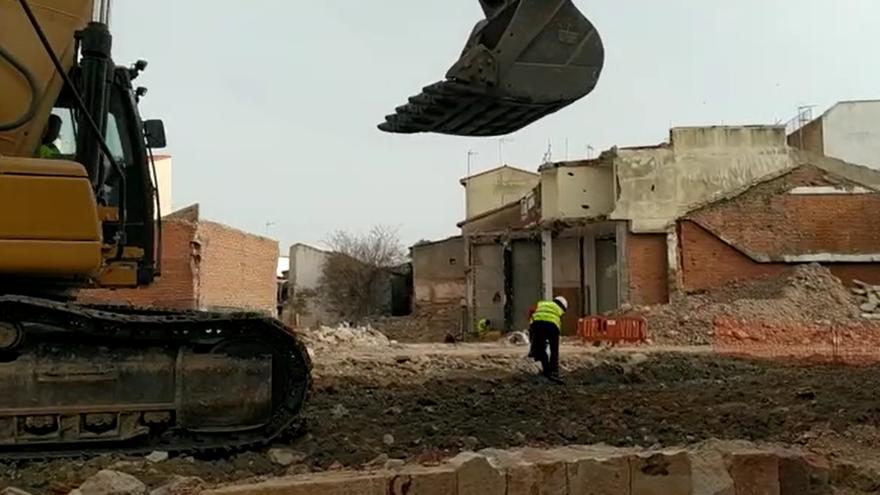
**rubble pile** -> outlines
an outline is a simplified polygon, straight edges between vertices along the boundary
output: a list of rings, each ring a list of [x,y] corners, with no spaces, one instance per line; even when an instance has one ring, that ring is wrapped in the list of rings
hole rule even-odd
[[[861,320],[861,312],[850,292],[828,269],[817,264],[801,265],[781,276],[757,280],[736,282],[715,290],[678,296],[666,305],[630,308],[625,313],[642,315],[647,318],[649,334],[653,343],[667,345],[705,345],[711,343],[714,322],[718,318],[731,318],[750,321],[769,321],[783,323],[847,324]]]
[[[344,324],[334,327],[323,326],[316,329],[303,330],[298,334],[311,350],[325,350],[343,347],[355,348],[362,347],[388,347],[393,343],[386,335],[370,326],[351,326]]]
[[[379,329],[390,338],[401,342],[412,343],[443,343],[449,335],[455,336],[459,335],[461,330],[462,310],[459,305],[447,305],[439,304],[430,306],[416,308],[412,315],[397,317],[379,317],[368,320],[369,325]]]
[[[855,297],[863,318],[873,320],[880,320],[880,285],[871,285],[858,280],[854,280],[855,287],[850,288],[852,293]]]

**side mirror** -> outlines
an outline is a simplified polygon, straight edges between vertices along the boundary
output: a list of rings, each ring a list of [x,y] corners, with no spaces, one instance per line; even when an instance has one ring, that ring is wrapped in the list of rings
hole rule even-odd
[[[155,149],[166,148],[166,138],[163,121],[158,119],[144,121],[143,124],[146,142],[149,147]]]

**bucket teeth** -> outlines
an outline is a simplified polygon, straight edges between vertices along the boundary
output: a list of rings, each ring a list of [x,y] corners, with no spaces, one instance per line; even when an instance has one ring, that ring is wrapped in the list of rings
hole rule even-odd
[[[512,133],[583,98],[595,88],[604,63],[604,48],[596,30],[570,0],[506,0],[501,3],[480,1],[488,18],[478,23],[467,43],[463,54],[448,72],[445,80],[428,86],[399,107],[378,126],[381,131],[404,134],[426,132],[465,136],[496,136]]]
[[[428,87],[420,94],[411,98],[409,103],[398,107],[395,113],[386,117],[386,121],[379,125],[379,129],[386,132],[405,134],[427,132],[465,136],[497,136],[512,133],[551,113],[557,111],[572,102],[567,101],[550,104],[529,103],[509,98],[499,98],[480,92],[480,88],[472,88],[449,81],[444,81]]]

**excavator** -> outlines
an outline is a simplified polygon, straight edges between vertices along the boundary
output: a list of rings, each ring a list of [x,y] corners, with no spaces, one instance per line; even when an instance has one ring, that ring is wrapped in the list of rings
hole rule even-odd
[[[108,0],[0,0],[0,459],[26,459],[113,452],[212,453],[254,448],[271,442],[297,424],[310,387],[311,364],[306,349],[294,333],[275,318],[260,313],[195,311],[89,304],[76,300],[80,290],[148,287],[161,273],[161,223],[153,151],[167,145],[162,120],[142,120],[137,106],[147,91],[133,83],[148,66],[143,60],[126,67],[113,62]],[[586,96],[595,88],[605,59],[598,32],[570,0],[479,0],[486,17],[475,26],[462,53],[442,81],[425,88],[378,125],[382,131],[403,134],[427,132],[464,136],[495,136],[513,132]]]

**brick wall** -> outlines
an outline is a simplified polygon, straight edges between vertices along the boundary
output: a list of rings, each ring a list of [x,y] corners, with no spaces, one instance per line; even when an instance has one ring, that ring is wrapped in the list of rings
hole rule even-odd
[[[735,280],[778,275],[794,266],[781,261],[787,256],[836,254],[855,255],[880,253],[880,216],[867,213],[880,210],[880,194],[789,194],[791,188],[806,186],[854,187],[814,167],[804,166],[787,175],[757,186],[734,199],[717,203],[695,212],[679,222],[680,257],[683,288],[687,291],[715,288]],[[848,285],[855,278],[874,284],[880,282],[880,263],[827,263],[828,268]]]
[[[679,223],[679,243],[683,289],[687,291],[703,290],[720,287],[734,280],[758,278],[779,275],[791,267],[783,264],[771,264],[757,263],[693,222],[685,220]]]
[[[243,309],[276,312],[276,275],[278,251],[277,242],[230,228],[213,222],[194,222],[185,217],[168,217],[163,223],[162,274],[151,286],[135,289],[109,290],[105,289],[81,291],[79,300],[86,302],[142,305],[178,309]]]
[[[647,305],[660,304],[668,302],[668,277],[667,238],[666,234],[635,234],[629,233],[626,244],[626,259],[629,282],[629,303],[636,305]]]
[[[742,321],[734,319],[718,319],[714,325],[713,346],[716,352],[724,354],[775,359],[787,359],[805,361],[834,362],[852,364],[871,364],[880,362],[880,324],[873,322],[855,323],[847,325],[820,324],[816,323]]]
[[[693,222],[681,221],[679,230],[683,289],[688,292],[716,288],[737,280],[774,276],[778,276],[793,268],[796,264],[774,263],[757,263]],[[880,285],[880,263],[825,263],[826,267],[847,286],[852,285],[852,281],[856,279],[872,284]]]
[[[201,245],[201,266],[198,295],[200,307],[204,309],[243,309],[265,311],[275,314],[276,306],[278,243],[273,240],[231,228],[215,222],[203,221],[198,225],[197,240]]]
[[[193,242],[197,227],[196,223],[179,220],[168,220],[163,223],[162,274],[151,286],[142,288],[110,290],[106,289],[84,290],[79,293],[78,299],[83,302],[100,303],[127,304],[142,306],[151,306],[178,309],[197,309],[197,300],[194,274],[197,267],[193,255],[197,254],[198,248]]]
[[[848,194],[792,194],[788,191],[796,187],[822,187],[853,188],[858,186],[828,176],[823,170],[810,166],[804,166],[785,176],[756,186],[734,199],[717,203],[691,214],[688,218],[746,253],[769,256],[774,262],[783,256],[819,253],[852,254],[876,254],[880,249],[880,216],[868,213],[880,211],[880,193]]]

